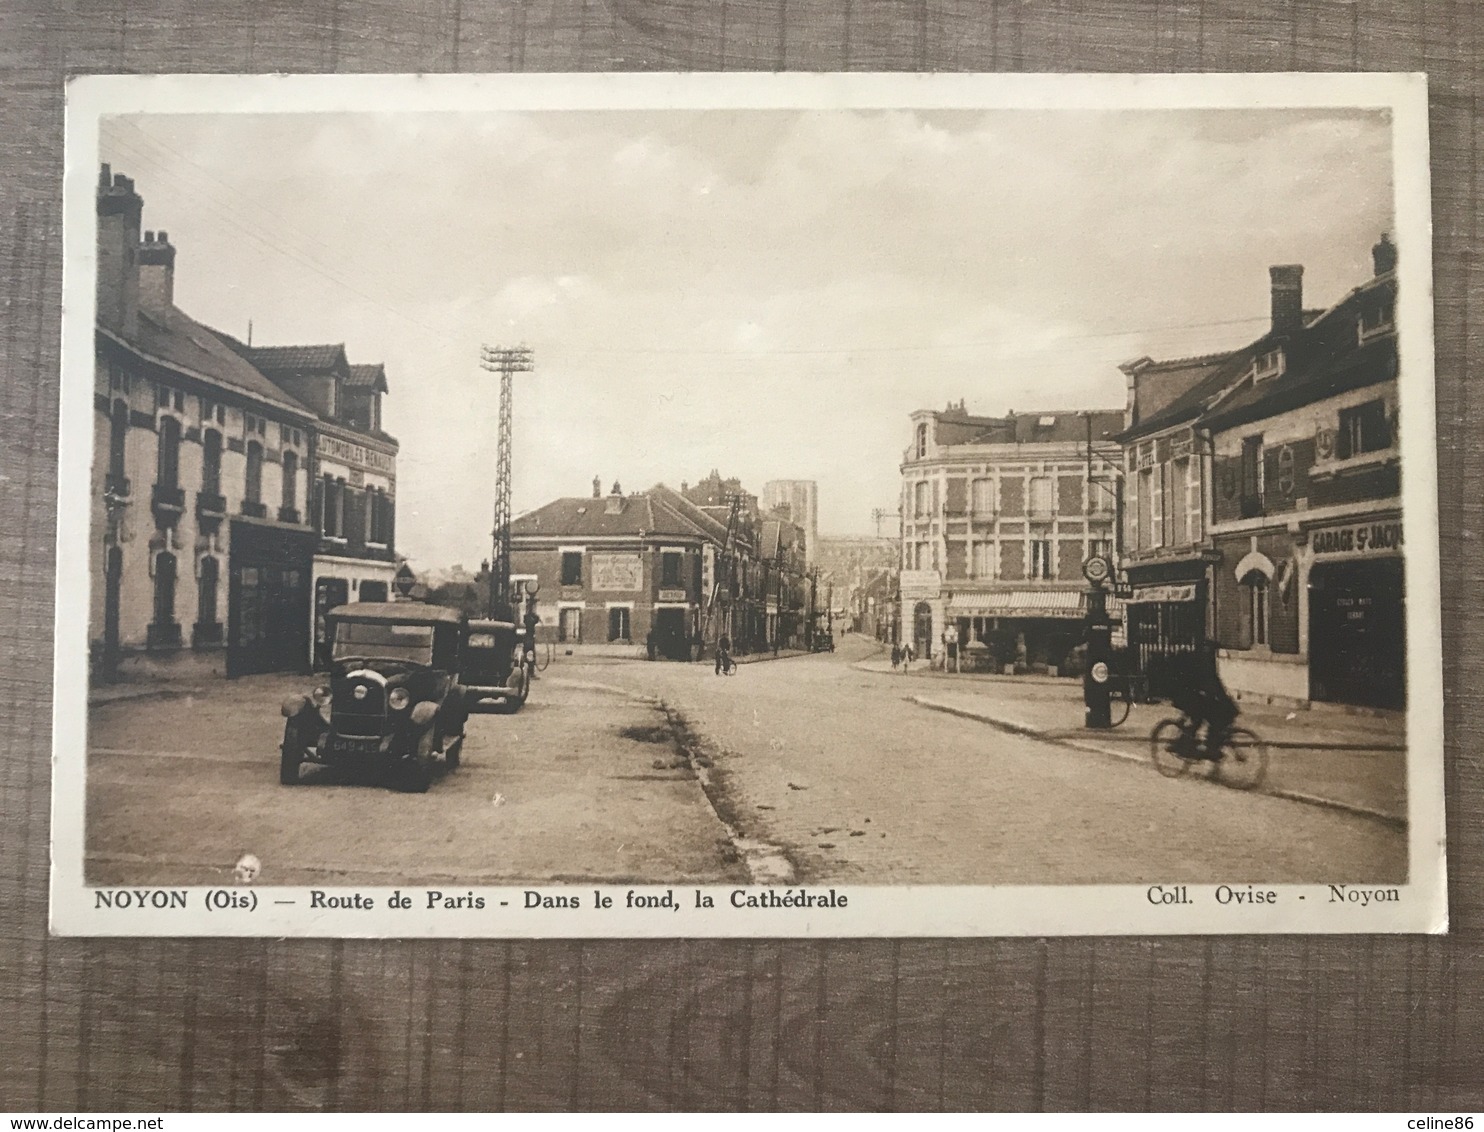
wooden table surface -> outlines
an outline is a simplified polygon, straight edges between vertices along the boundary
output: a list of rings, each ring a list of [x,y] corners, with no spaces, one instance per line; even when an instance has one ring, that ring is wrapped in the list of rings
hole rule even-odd
[[[547,0],[522,6],[481,0],[86,0],[3,0],[0,4],[0,296],[0,654],[7,658],[0,696],[0,1109],[62,1111],[279,1108],[1374,1109],[1445,1113],[1484,1105],[1481,789],[1481,452],[1471,381],[1483,381],[1484,273],[1480,271],[1480,88],[1484,11],[1467,0],[854,0]],[[1452,934],[1446,937],[660,942],[75,941],[47,938],[49,725],[61,243],[60,196],[63,78],[93,72],[612,70],[1408,70],[1431,74],[1443,592],[1449,735],[1447,776]]]

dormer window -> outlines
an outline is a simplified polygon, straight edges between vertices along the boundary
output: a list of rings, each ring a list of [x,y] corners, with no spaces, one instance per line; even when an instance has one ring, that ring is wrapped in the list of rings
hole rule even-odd
[[[1257,356],[1254,360],[1252,374],[1254,381],[1263,381],[1281,376],[1285,370],[1285,352],[1282,347],[1278,347]]]
[[[928,427],[925,422],[917,424],[916,439],[916,458],[920,460],[925,458],[927,454],[928,436]]]
[[[1368,309],[1362,310],[1358,320],[1358,340],[1361,344],[1394,331],[1394,301],[1387,300]]]

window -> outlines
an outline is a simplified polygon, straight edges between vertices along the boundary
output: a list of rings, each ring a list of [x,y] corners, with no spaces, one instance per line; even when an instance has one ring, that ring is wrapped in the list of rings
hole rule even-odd
[[[155,558],[154,597],[153,621],[155,625],[163,627],[174,623],[176,583],[176,556],[168,552],[159,552]]]
[[[1047,476],[1038,476],[1030,479],[1030,494],[1029,511],[1032,516],[1050,516],[1054,510],[1054,486],[1052,478]]]
[[[1152,467],[1145,467],[1138,472],[1136,505],[1137,515],[1137,548],[1144,550],[1150,549],[1156,546],[1154,517],[1155,471]]]
[[[282,464],[282,507],[286,510],[294,510],[297,506],[297,490],[298,458],[296,453],[292,451],[287,451],[283,453]]]
[[[110,439],[108,475],[113,482],[109,487],[117,493],[125,494],[123,486],[126,470],[126,443],[129,424],[129,407],[123,399],[113,401],[110,417]]]
[[[379,488],[367,491],[368,534],[366,542],[380,546],[389,546],[392,538],[392,502],[385,490]]]
[[[1268,645],[1268,581],[1265,575],[1258,571],[1251,571],[1240,582],[1241,647],[1246,648]]]
[[[1394,300],[1386,299],[1361,312],[1358,322],[1358,338],[1361,343],[1382,335],[1392,330],[1394,325]]]
[[[344,539],[345,535],[344,512],[345,508],[344,491],[344,483],[327,475],[323,478],[321,530],[326,538]]]
[[[1252,375],[1255,381],[1261,381],[1281,376],[1285,370],[1285,353],[1282,347],[1278,347],[1254,358]]]
[[[157,483],[161,488],[173,489],[178,486],[179,476],[179,460],[181,429],[179,420],[171,415],[160,418],[159,433],[157,475]]]
[[[974,578],[989,579],[993,578],[997,559],[997,548],[994,542],[979,542],[974,545],[973,560],[973,574]]]
[[[210,495],[219,495],[221,491],[221,472],[222,434],[215,430],[207,430],[203,436],[202,493]]]
[[[201,559],[198,583],[198,603],[197,622],[198,626],[213,626],[218,623],[217,608],[217,599],[219,579],[219,561],[214,557],[208,556]]]
[[[561,558],[561,585],[566,586],[582,586],[583,551],[563,551]]]
[[[1050,540],[1044,539],[1036,539],[1030,541],[1031,557],[1031,564],[1030,575],[1031,579],[1050,580],[1054,575],[1054,568],[1052,564],[1052,544]]]
[[[917,424],[916,435],[916,458],[920,460],[925,458],[927,453],[927,445],[928,427],[925,422]]]
[[[1264,481],[1263,436],[1257,435],[1244,438],[1242,443],[1241,464],[1241,513],[1243,517],[1252,517],[1262,513]]]
[[[661,556],[661,585],[665,587],[679,587],[682,583],[681,578],[683,558],[682,554],[677,552],[663,552]]]
[[[1107,478],[1094,478],[1088,482],[1088,507],[1089,513],[1099,515],[1111,515],[1115,509],[1115,492],[1112,483]]]
[[[993,515],[995,510],[995,497],[993,480],[987,478],[973,480],[971,495],[973,514],[982,516]]]
[[[915,545],[914,569],[925,570],[932,568],[932,548],[929,542],[920,542]]]
[[[559,610],[558,629],[558,639],[559,643],[580,642],[581,638],[581,628],[582,610],[577,608],[563,608]]]
[[[931,496],[931,484],[926,480],[916,482],[914,486],[914,514],[920,516],[928,514],[930,510]]]
[[[158,405],[162,408],[169,408],[172,402],[172,391],[167,387],[162,385],[158,387]]]
[[[626,607],[614,607],[609,610],[609,627],[608,638],[610,642],[620,641],[625,642],[631,640],[630,627],[631,610]]]
[[[1100,557],[1113,562],[1113,550],[1112,541],[1108,539],[1094,539],[1089,541],[1089,557]]]
[[[1171,520],[1167,541],[1172,546],[1183,546],[1191,543],[1190,502],[1190,458],[1173,460],[1170,465],[1170,482],[1168,488],[1168,508]]]
[[[1365,453],[1389,449],[1393,443],[1391,423],[1388,417],[1384,400],[1378,399],[1350,408],[1341,410],[1339,414],[1339,430],[1336,439],[1336,457],[1343,460]]]
[[[262,472],[264,455],[262,445],[256,441],[250,441],[246,446],[246,477],[244,499],[247,503],[256,504],[261,502],[262,484]]]

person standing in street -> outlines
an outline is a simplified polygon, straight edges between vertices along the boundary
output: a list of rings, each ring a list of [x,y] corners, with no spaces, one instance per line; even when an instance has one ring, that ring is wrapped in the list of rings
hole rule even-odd
[[[721,675],[724,668],[730,664],[730,649],[731,643],[728,635],[722,634],[718,640],[715,661],[715,675]]]
[[[892,668],[894,672],[899,671],[902,658],[902,650],[898,644],[893,644],[890,655]]]

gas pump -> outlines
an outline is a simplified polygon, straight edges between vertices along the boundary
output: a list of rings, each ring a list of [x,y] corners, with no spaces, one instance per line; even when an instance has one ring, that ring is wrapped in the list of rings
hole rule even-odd
[[[1083,563],[1083,572],[1091,587],[1086,591],[1087,609],[1085,618],[1086,662],[1083,679],[1086,729],[1111,729],[1111,666],[1112,660],[1111,625],[1106,606],[1107,584],[1112,572],[1111,562],[1100,556],[1093,556]]]

